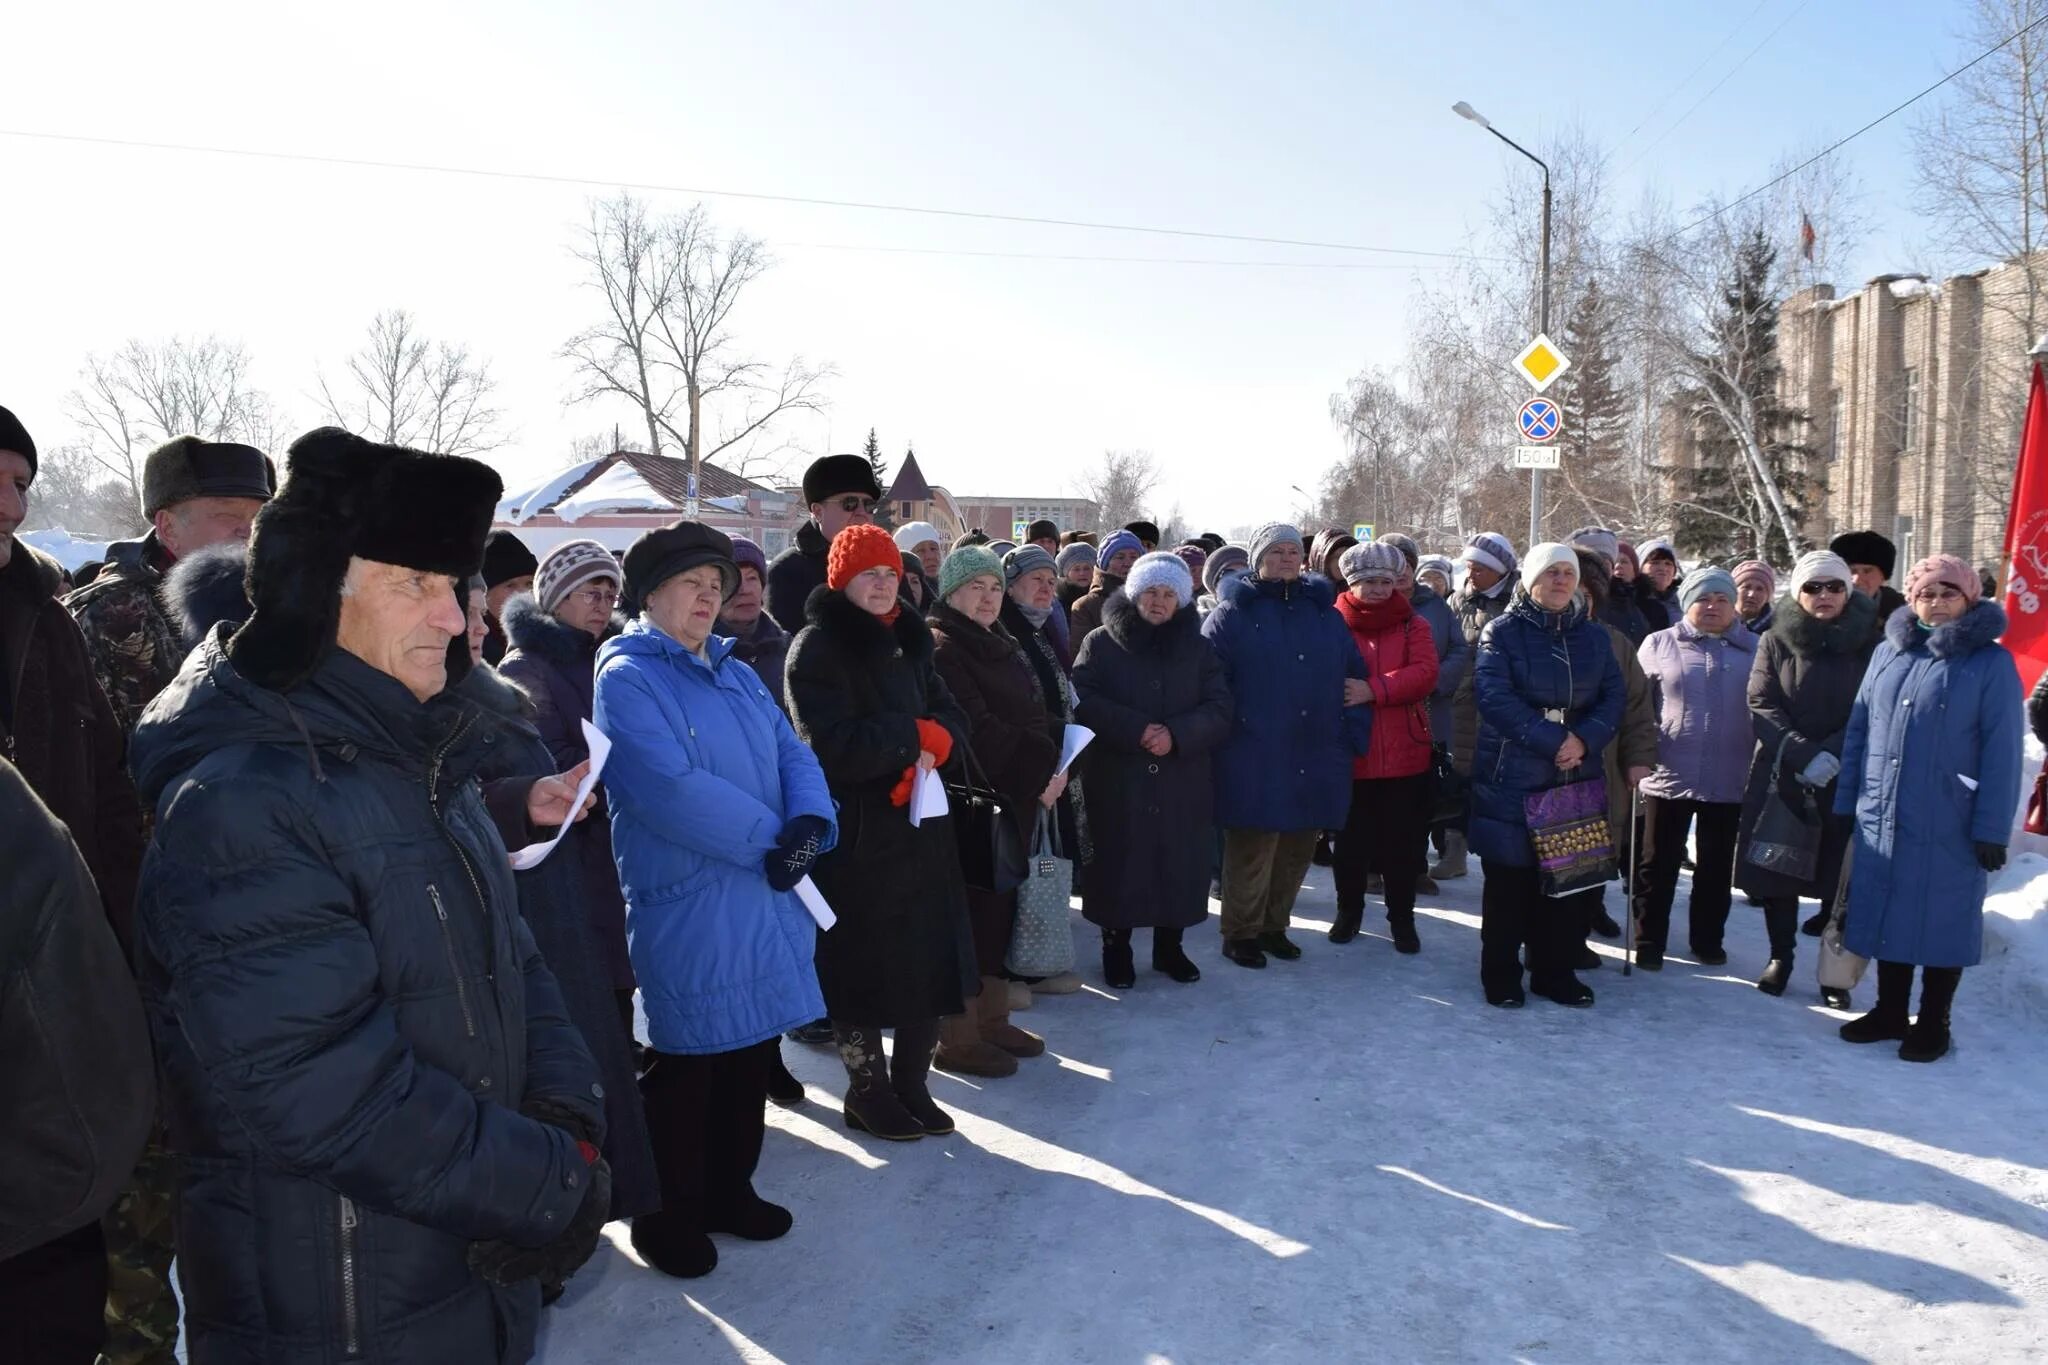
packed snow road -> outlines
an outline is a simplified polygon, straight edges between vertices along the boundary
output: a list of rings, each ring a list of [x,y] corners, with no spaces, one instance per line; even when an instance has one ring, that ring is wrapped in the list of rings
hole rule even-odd
[[[1488,1008],[1477,989],[1477,875],[1424,899],[1421,957],[1396,956],[1375,906],[1357,942],[1329,945],[1329,871],[1315,868],[1295,915],[1303,960],[1252,972],[1221,961],[1213,930],[1188,935],[1205,980],[1184,988],[1143,969],[1135,990],[1043,998],[1017,1021],[1045,1035],[1051,1052],[1008,1080],[971,1083],[934,1074],[933,1094],[958,1115],[957,1135],[900,1145],[849,1136],[839,1118],[843,1073],[830,1050],[784,1047],[812,1100],[793,1114],[774,1109],[757,1188],[795,1211],[796,1231],[777,1244],[719,1239],[720,1267],[703,1281],[671,1281],[637,1264],[619,1225],[549,1319],[540,1359],[550,1365],[647,1361],[944,1362],[1528,1361],[1533,1362],[2023,1361],[2048,1351],[2048,1070],[2038,1006],[2012,958],[1966,972],[1955,1008],[1955,1052],[1931,1067],[1900,1062],[1892,1045],[1845,1045],[1812,985],[1813,940],[1803,940],[1794,989],[1774,1000],[1750,986],[1766,955],[1760,913],[1737,902],[1724,969],[1671,958],[1662,974],[1623,978],[1609,948],[1592,1010]],[[1095,935],[1075,919],[1085,977],[1099,982]]]

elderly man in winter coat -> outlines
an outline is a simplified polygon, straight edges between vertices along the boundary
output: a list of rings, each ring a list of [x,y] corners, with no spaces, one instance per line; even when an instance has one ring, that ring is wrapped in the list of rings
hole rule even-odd
[[[1890,539],[1874,530],[1858,530],[1839,534],[1830,541],[1828,548],[1848,564],[1852,573],[1854,590],[1877,601],[1880,630],[1890,619],[1906,602],[1907,597],[1889,584],[1897,563],[1897,547]]]
[[[1726,963],[1723,936],[1730,903],[1739,820],[1755,733],[1746,693],[1759,641],[1736,617],[1736,586],[1726,570],[1706,567],[1688,576],[1677,599],[1682,615],[1676,625],[1652,634],[1638,650],[1638,659],[1653,688],[1660,732],[1657,768],[1644,783],[1644,844],[1638,851],[1634,909],[1640,926],[1634,965],[1652,971],[1662,968],[1670,913],[1689,833],[1697,832],[1698,852],[1689,900],[1689,943],[1694,959],[1707,966]]]
[[[769,566],[766,584],[766,611],[783,630],[793,635],[806,625],[805,608],[810,595],[827,580],[827,554],[834,538],[848,526],[873,524],[875,509],[883,494],[869,461],[856,454],[834,454],[815,460],[805,471],[801,487],[810,518],[798,528],[794,541]]]
[[[449,678],[470,656],[447,647],[467,626],[457,589],[476,571],[501,482],[480,462],[382,446],[328,427],[293,444],[280,494],[258,516],[250,547],[251,619],[196,650],[137,727],[133,763],[157,817],[137,913],[137,964],[182,1178],[176,1234],[191,1358],[204,1362],[523,1361],[532,1353],[543,1283],[559,1283],[591,1254],[608,1211],[610,1174],[598,1155],[604,1100],[592,1061],[520,916],[508,857],[475,783],[491,723]],[[530,822],[547,827],[571,816],[558,784],[537,784]]]

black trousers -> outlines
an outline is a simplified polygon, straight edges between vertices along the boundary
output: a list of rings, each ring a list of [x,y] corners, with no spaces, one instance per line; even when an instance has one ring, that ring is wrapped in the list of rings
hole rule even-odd
[[[1689,901],[1689,945],[1695,952],[1721,949],[1730,906],[1741,809],[1740,803],[1709,803],[1681,799],[1644,796],[1644,831],[1637,849],[1637,879],[1634,910],[1638,925],[1638,941],[1662,949],[1667,943],[1670,917],[1689,832],[1697,825],[1698,852]]]
[[[1354,780],[1346,824],[1337,837],[1332,865],[1338,908],[1363,910],[1369,874],[1381,874],[1389,917],[1412,916],[1418,879],[1424,871],[1431,805],[1432,776],[1426,772],[1412,776]]]
[[[665,1054],[650,1049],[640,1085],[662,1196],[662,1212],[648,1217],[674,1220],[694,1231],[706,1231],[725,1214],[750,1204],[756,1196],[751,1185],[763,1144],[768,1076],[779,1040],[772,1039],[733,1051],[706,1055]]]
[[[100,1221],[96,1220],[79,1229],[0,1262],[0,1360],[12,1365],[94,1365],[106,1337],[104,1317],[108,1283],[107,1253]]]
[[[1518,951],[1526,947],[1526,964],[1532,980],[1553,979],[1571,973],[1592,904],[1601,893],[1598,887],[1554,899],[1543,894],[1540,871],[1536,866],[1516,866],[1482,858],[1481,983],[1490,997],[1519,990],[1524,962]]]

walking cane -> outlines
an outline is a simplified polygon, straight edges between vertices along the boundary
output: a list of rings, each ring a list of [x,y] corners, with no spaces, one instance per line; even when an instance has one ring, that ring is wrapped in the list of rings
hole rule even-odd
[[[1636,846],[1639,823],[1639,791],[1632,785],[1627,865],[1625,869],[1625,916],[1623,977],[1631,976],[1635,933],[1635,918],[1633,900],[1633,877],[1637,850]]]

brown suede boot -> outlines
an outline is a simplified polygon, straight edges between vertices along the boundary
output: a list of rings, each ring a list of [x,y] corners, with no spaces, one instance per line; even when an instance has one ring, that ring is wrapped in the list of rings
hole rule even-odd
[[[995,1078],[1014,1076],[1018,1067],[1016,1058],[999,1047],[982,1039],[975,1000],[967,1003],[969,1013],[945,1017],[940,1020],[940,1040],[932,1063],[937,1069],[958,1074]]]
[[[978,1008],[980,1038],[1015,1057],[1027,1058],[1042,1055],[1045,1050],[1044,1039],[1011,1023],[1005,981],[996,977],[982,977],[983,991],[970,1008]]]

